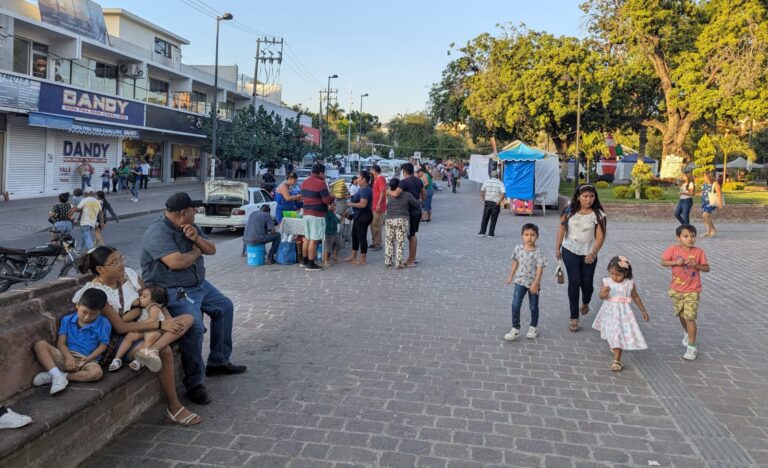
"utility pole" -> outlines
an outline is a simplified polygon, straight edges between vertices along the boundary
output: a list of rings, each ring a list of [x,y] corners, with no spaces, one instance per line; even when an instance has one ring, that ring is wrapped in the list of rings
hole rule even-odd
[[[350,97],[349,114],[350,118],[348,120],[348,149],[347,154],[348,156],[351,152],[351,130],[352,122],[351,118],[352,100],[352,91],[350,88]]]
[[[255,61],[255,68],[253,82],[252,104],[255,109],[257,91],[259,68],[260,63],[264,64],[269,63],[270,65],[276,62],[279,66],[281,64],[283,56],[283,38],[274,37],[270,38],[265,37],[257,39],[257,45]],[[265,50],[260,49],[263,43],[265,46]],[[274,48],[275,50],[270,50]]]
[[[319,124],[321,132],[320,137],[320,149],[321,155],[324,154],[325,136],[325,127],[323,121],[323,114],[322,110],[323,106],[323,92],[322,88],[319,92],[319,114],[318,112],[319,120]]]

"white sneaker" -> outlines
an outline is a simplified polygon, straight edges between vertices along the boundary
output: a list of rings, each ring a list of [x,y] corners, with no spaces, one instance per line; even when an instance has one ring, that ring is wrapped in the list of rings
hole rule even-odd
[[[684,355],[683,356],[684,359],[689,360],[695,360],[697,356],[697,348],[694,346],[688,346]]]
[[[529,339],[533,339],[537,338],[539,333],[536,327],[530,326],[527,333],[525,337]]]
[[[55,394],[65,389],[68,385],[67,374],[63,373],[52,377],[52,384],[50,392],[51,395]]]
[[[682,346],[687,347],[689,343],[689,337],[687,333],[684,333],[682,341]]]
[[[32,419],[28,416],[20,414],[13,412],[10,408],[6,409],[6,413],[0,416],[0,429],[12,429],[19,428],[31,423]]]
[[[512,328],[509,333],[507,333],[504,337],[505,340],[509,341],[513,341],[521,334],[519,329],[513,328]]]
[[[41,386],[48,385],[52,383],[52,375],[48,372],[41,372],[36,375],[33,380],[33,386]]]

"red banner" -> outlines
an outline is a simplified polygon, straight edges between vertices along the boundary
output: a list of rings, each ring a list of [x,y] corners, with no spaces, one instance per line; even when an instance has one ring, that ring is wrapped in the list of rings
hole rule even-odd
[[[303,131],[305,135],[305,140],[310,143],[314,145],[319,146],[320,142],[320,131],[321,130],[306,126],[302,126]]]

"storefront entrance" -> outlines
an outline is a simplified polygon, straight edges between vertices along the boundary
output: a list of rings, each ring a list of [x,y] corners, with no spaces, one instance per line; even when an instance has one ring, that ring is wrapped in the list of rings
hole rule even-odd
[[[202,150],[201,146],[184,144],[172,144],[172,154],[171,177],[177,180],[182,179],[191,179],[200,180],[201,172],[201,166]]]
[[[162,179],[163,163],[162,165],[164,143],[162,142],[123,139],[123,158],[127,158],[140,164],[148,160],[151,166],[150,173],[150,177],[156,179]]]

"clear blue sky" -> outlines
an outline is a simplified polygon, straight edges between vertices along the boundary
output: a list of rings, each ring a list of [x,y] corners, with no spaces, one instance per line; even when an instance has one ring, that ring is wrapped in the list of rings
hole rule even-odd
[[[423,0],[391,0],[378,2],[343,0],[315,1],[255,0],[96,0],[104,7],[123,8],[190,40],[191,44],[182,49],[184,63],[214,63],[215,19],[191,7],[187,3],[207,5],[213,11],[232,13],[238,22],[265,33],[284,37],[291,51],[285,54],[280,73],[284,101],[289,104],[299,103],[314,110],[318,108],[318,90],[326,87],[328,75],[338,74],[339,78],[332,81],[332,88],[338,88],[341,108],[349,109],[351,90],[353,97],[353,109],[358,109],[362,92],[370,94],[364,101],[364,111],[376,114],[384,121],[399,113],[420,111],[425,108],[430,85],[440,79],[441,73],[450,58],[446,53],[451,43],[460,45],[484,32],[496,33],[496,24],[524,23],[531,29],[542,30],[558,35],[583,36],[582,26],[583,16],[578,7],[580,0],[476,0],[472,2],[453,0],[434,2]],[[220,40],[220,64],[238,64],[241,73],[253,75],[256,36],[223,24]]]

